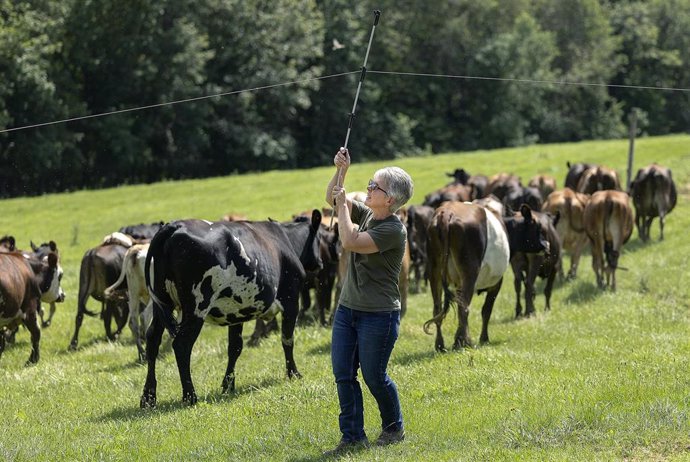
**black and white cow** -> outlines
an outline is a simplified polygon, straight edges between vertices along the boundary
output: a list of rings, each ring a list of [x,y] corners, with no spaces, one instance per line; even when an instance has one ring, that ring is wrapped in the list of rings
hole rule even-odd
[[[224,393],[235,389],[235,365],[243,347],[242,333],[243,323],[258,318],[271,318],[282,310],[282,341],[288,377],[300,376],[293,357],[294,340],[293,335],[299,307],[299,297],[306,272],[318,270],[322,265],[319,255],[321,212],[314,210],[310,221],[297,223],[259,222],[210,222],[199,220],[183,220],[166,224],[151,241],[146,261],[146,281],[154,306],[153,320],[147,332],[146,348],[148,371],[140,404],[142,408],[155,406],[157,383],[155,369],[162,333],[166,327],[174,338],[173,345],[182,387],[182,401],[193,405],[197,399],[190,372],[191,351],[205,321],[222,326],[228,326],[228,366],[221,384]],[[181,323],[177,323],[174,314],[176,307],[182,311]]]

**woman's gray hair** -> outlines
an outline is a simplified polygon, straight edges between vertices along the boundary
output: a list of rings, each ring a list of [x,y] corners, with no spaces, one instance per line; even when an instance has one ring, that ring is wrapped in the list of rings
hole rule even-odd
[[[387,187],[387,191],[389,195],[394,201],[390,208],[390,212],[394,213],[407,202],[412,197],[414,187],[413,182],[409,174],[402,169],[394,166],[380,169],[375,172],[375,176],[384,182]]]

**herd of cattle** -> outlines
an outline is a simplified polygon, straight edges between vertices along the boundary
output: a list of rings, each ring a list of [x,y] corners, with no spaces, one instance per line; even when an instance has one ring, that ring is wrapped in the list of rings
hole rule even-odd
[[[243,349],[242,330],[245,322],[257,320],[249,342],[253,346],[274,326],[276,314],[281,313],[281,337],[288,377],[300,376],[293,356],[293,333],[298,320],[313,317],[326,326],[333,299],[337,299],[349,259],[338,243],[337,228],[322,223],[322,212],[315,210],[297,215],[292,222],[252,221],[229,215],[220,221],[190,220],[123,227],[86,252],[81,262],[74,334],[68,348],[77,350],[79,331],[85,315],[102,317],[107,339],[116,340],[128,321],[137,346],[139,361],[148,363],[148,372],[140,405],[144,407],[156,406],[155,364],[164,331],[170,332],[186,403],[198,401],[190,373],[190,353],[205,321],[228,327],[228,365],[221,384],[224,392],[235,388],[235,364]],[[411,205],[397,213],[408,229],[408,246],[399,280],[404,314],[407,305],[408,277],[414,293],[427,283],[433,298],[433,317],[424,324],[425,331],[436,325],[435,349],[445,351],[441,325],[451,306],[457,306],[459,324],[452,348],[460,348],[472,344],[468,327],[469,307],[474,294],[485,292],[480,343],[489,341],[488,324],[508,266],[512,267],[516,297],[516,318],[523,315],[521,290],[525,292],[524,316],[534,314],[535,278],[545,278],[545,306],[548,310],[555,277],[575,278],[581,254],[589,243],[598,287],[615,289],[620,248],[630,239],[633,227],[633,202],[640,239],[649,240],[652,220],[658,216],[662,240],[665,216],[674,208],[677,195],[670,169],[654,164],[639,170],[627,193],[622,190],[616,171],[603,166],[579,163],[569,166],[564,189],[557,189],[554,177],[535,176],[525,188],[515,174],[470,175],[461,168],[449,175],[454,179],[446,186],[427,195],[422,205]],[[60,284],[62,276],[57,245],[52,241],[27,251],[18,250],[13,236],[0,238],[0,356],[22,323],[31,334],[31,352],[27,364],[38,362],[41,327],[49,327],[56,303],[65,300]],[[92,297],[101,303],[100,313],[87,309],[87,300]],[[566,277],[561,263],[563,252],[572,260]],[[50,304],[49,317],[45,320],[41,302]],[[315,304],[311,304],[310,289],[315,289]]]

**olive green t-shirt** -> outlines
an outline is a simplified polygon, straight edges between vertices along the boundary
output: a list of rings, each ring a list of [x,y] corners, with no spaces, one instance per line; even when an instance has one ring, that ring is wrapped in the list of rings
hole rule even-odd
[[[392,215],[382,220],[376,220],[372,218],[372,211],[361,202],[353,201],[351,215],[353,223],[359,224],[359,232],[368,232],[380,251],[368,254],[351,253],[346,276],[340,298],[339,303],[351,309],[370,312],[401,310],[400,296],[398,281],[405,249],[407,234],[405,227],[396,215]]]

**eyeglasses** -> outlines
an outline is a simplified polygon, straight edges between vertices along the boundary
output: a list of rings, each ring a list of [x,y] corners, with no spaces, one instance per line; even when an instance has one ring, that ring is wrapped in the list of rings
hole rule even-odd
[[[388,196],[389,196],[389,193],[385,190],[380,187],[377,183],[370,179],[368,183],[367,190],[371,192],[372,192],[378,189]]]

